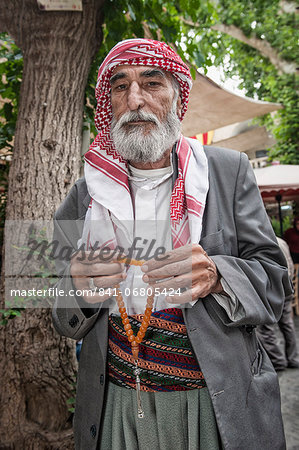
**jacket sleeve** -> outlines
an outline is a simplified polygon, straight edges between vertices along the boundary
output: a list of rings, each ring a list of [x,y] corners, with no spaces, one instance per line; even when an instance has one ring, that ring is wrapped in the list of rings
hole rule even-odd
[[[85,336],[95,323],[101,310],[101,304],[92,305],[84,301],[82,297],[77,295],[70,273],[70,257],[77,249],[77,244],[82,232],[86,210],[82,205],[83,200],[86,195],[85,189],[86,184],[79,180],[72,188],[70,192],[56,213],[54,220],[54,240],[57,244],[57,251],[55,259],[56,269],[60,279],[56,285],[57,291],[64,295],[57,295],[55,301],[52,313],[54,328],[62,335],[78,340]]]
[[[281,316],[284,301],[291,293],[291,288],[286,267],[286,261],[279,247],[271,225],[262,202],[253,171],[246,155],[241,154],[239,170],[236,182],[233,202],[235,231],[237,240],[237,256],[227,255],[216,255],[212,256],[220,274],[234,294],[237,300],[235,307],[235,320],[231,320],[226,314],[222,315],[222,319],[228,326],[253,325],[276,322]]]

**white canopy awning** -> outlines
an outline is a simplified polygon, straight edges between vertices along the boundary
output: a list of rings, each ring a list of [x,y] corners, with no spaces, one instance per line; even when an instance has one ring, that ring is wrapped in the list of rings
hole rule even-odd
[[[233,123],[240,122],[280,109],[282,105],[275,103],[271,103],[259,101],[237,95],[221,87],[204,75],[197,74],[196,79],[193,83],[187,112],[182,124],[182,130],[184,135],[189,136],[194,136],[198,134],[217,129]]]
[[[246,131],[238,134],[229,138],[216,141],[214,137],[213,144],[216,146],[237,150],[243,152],[248,152],[251,150],[261,150],[266,149],[272,146],[275,142],[274,138],[269,135],[265,127],[254,127]]]
[[[275,200],[276,195],[280,194],[282,197],[282,201],[291,200],[299,200],[299,165],[284,165],[280,164],[278,165],[274,165],[263,168],[254,169],[254,173],[262,196],[265,201],[270,201]]]

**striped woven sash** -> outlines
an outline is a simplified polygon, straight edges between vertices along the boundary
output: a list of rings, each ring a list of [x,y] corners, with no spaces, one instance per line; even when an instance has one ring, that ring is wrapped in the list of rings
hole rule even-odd
[[[171,308],[165,310],[152,313],[151,320],[144,339],[140,346],[138,366],[140,367],[141,391],[176,391],[202,388],[206,386],[205,380],[193,353],[184,322],[182,310],[177,308]],[[124,330],[120,316],[113,314],[109,317],[108,369],[110,381],[125,388],[135,389],[134,362],[132,357],[131,348]],[[141,324],[143,315],[130,316],[130,322],[135,336]]]

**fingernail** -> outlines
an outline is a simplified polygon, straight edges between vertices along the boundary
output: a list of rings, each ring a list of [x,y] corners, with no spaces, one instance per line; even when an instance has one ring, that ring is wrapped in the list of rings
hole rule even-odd
[[[142,277],[143,281],[147,283],[149,281],[149,277],[146,275],[145,275]]]
[[[147,265],[143,265],[142,264],[141,269],[143,272],[147,272],[148,270],[148,266]]]

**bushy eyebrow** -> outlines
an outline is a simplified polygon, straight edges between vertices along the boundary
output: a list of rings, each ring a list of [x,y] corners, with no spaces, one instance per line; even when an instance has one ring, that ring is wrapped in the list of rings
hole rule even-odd
[[[156,76],[165,78],[167,76],[166,75],[162,70],[156,69],[148,69],[140,73],[141,76],[150,78],[151,77],[156,77]],[[127,78],[127,74],[124,72],[120,72],[116,74],[111,76],[110,81],[110,85],[116,84],[115,83],[115,82],[121,79]]]
[[[117,80],[122,79],[127,77],[127,76],[124,72],[120,72],[116,74],[111,76],[110,81],[110,85],[113,85]]]
[[[149,77],[153,77],[158,76],[165,78],[166,77],[165,73],[161,70],[157,69],[148,69],[141,73],[141,76]]]

